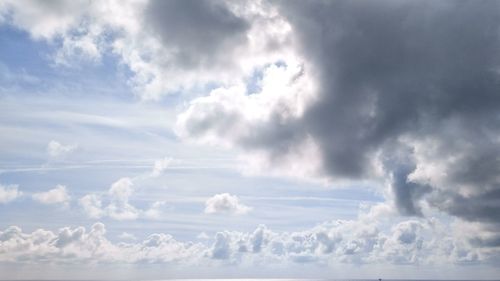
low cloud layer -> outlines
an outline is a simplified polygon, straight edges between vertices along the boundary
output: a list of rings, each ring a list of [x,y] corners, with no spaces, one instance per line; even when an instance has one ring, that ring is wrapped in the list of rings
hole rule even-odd
[[[152,234],[141,241],[133,242],[133,236],[121,234],[121,239],[126,239],[130,242],[113,243],[107,238],[104,224],[96,223],[88,231],[83,227],[64,227],[55,232],[42,229],[27,233],[14,225],[0,232],[0,261],[4,262],[72,264],[91,263],[116,263],[121,264],[140,263],[164,263],[174,265],[184,265],[211,264],[254,265],[305,264],[309,263],[324,264],[335,263],[352,264],[379,263],[433,265],[453,263],[474,264],[480,262],[493,262],[498,252],[474,247],[465,235],[453,235],[454,231],[467,230],[475,226],[465,225],[444,226],[435,221],[407,220],[394,224],[385,231],[380,231],[380,226],[372,221],[340,221],[326,222],[311,229],[294,233],[275,232],[262,225],[258,227],[252,232],[225,231],[216,233],[206,244],[191,242],[180,242],[168,234],[160,233]],[[427,239],[428,235],[432,235],[432,239]]]

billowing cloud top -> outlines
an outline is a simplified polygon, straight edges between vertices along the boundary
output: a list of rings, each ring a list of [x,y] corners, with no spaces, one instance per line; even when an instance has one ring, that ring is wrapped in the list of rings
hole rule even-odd
[[[217,143],[226,143],[243,148],[247,153],[260,155],[258,166],[284,170],[297,170],[311,178],[323,177],[333,182],[372,180],[388,184],[396,207],[403,215],[422,215],[421,206],[423,202],[448,213],[469,220],[499,223],[500,205],[498,199],[500,183],[499,110],[500,106],[498,62],[500,20],[497,3],[480,2],[382,1],[375,3],[339,1],[332,2],[314,1],[310,2],[292,1],[279,6],[280,13],[292,27],[295,51],[303,58],[301,71],[283,82],[289,86],[268,93],[266,78],[270,71],[264,72],[262,91],[249,97],[235,89],[215,90],[209,96],[195,100],[178,121],[186,138],[204,139]],[[296,86],[303,79],[311,79],[316,86],[305,88]],[[285,73],[290,66],[285,63],[280,67]]]

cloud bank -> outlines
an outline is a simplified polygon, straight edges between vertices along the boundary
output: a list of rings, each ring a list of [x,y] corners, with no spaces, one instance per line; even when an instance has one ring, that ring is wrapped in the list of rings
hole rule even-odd
[[[171,265],[213,265],[230,264],[239,266],[281,264],[304,264],[313,263],[326,265],[331,263],[352,264],[403,264],[424,265],[453,263],[458,264],[475,264],[479,262],[493,263],[497,252],[481,248],[476,248],[463,235],[453,235],[454,231],[464,230],[461,225],[445,226],[433,220],[405,220],[393,225],[385,231],[380,231],[380,226],[373,222],[360,220],[326,222],[311,229],[299,232],[275,232],[262,225],[258,227],[252,232],[225,231],[216,233],[206,244],[191,242],[180,242],[168,234],[160,233],[151,234],[143,240],[135,242],[133,236],[122,234],[120,237],[129,241],[113,243],[107,238],[104,223],[95,223],[88,231],[83,227],[64,227],[55,232],[42,229],[38,229],[30,233],[23,232],[19,227],[13,226],[0,232],[0,262],[64,264],[112,263],[119,264],[163,263]],[[432,235],[432,239],[427,239],[427,235]]]

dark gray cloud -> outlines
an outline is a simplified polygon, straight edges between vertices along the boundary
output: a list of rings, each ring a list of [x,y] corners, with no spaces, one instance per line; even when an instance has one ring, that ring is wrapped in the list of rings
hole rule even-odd
[[[250,26],[249,22],[233,13],[223,1],[212,0],[199,1],[187,0],[185,1],[151,1],[146,9],[146,23],[162,41],[165,45],[171,48],[175,55],[174,65],[189,68],[201,66],[210,66],[216,62],[230,63],[232,57],[228,55],[233,52],[234,47],[246,41],[246,32]]]
[[[283,118],[282,108],[277,107],[266,123],[251,123],[247,129],[250,133],[232,140],[249,151],[266,151],[270,162],[291,161],[287,155],[292,154],[308,139],[312,139],[318,146],[322,160],[318,173],[333,179],[359,180],[374,178],[376,169],[374,163],[381,163],[391,188],[396,206],[403,215],[422,215],[420,204],[424,199],[438,209],[471,221],[500,222],[499,205],[495,195],[500,188],[500,3],[492,1],[278,1],[280,13],[291,23],[295,44],[305,61],[303,72],[317,80],[317,100],[298,118]],[[195,136],[214,134],[227,141],[233,134],[233,128],[241,129],[240,125],[221,123],[229,113],[236,114],[225,105],[220,105],[221,110],[212,102],[205,119],[186,121],[188,134]]]
[[[408,181],[408,177],[414,167],[403,164],[400,164],[391,171],[391,190],[395,196],[395,204],[399,212],[404,215],[422,215],[420,208],[417,202],[421,199],[424,194],[430,190],[430,187],[425,185],[419,184],[414,182]]]
[[[366,159],[372,152],[406,132],[433,133],[437,121],[449,118],[465,119],[464,126],[483,125],[482,119],[491,114],[496,115],[500,101],[498,72],[498,36],[500,20],[497,3],[487,2],[432,3],[428,1],[398,2],[358,2],[337,1],[333,2],[317,2],[313,5],[300,2],[288,3],[284,9],[301,39],[303,51],[319,70],[321,78],[321,101],[307,111],[306,125],[324,149],[325,163],[331,173],[357,177],[364,174]]]
[[[382,152],[382,158],[393,158],[394,151],[401,151],[401,137],[409,137],[415,140],[431,139],[443,147],[436,152],[435,158],[460,156],[446,165],[446,186],[433,186],[447,193],[436,191],[446,198],[447,204],[434,203],[438,208],[471,220],[500,220],[497,201],[478,207],[476,198],[487,196],[499,190],[500,154],[498,143],[499,131],[500,89],[499,62],[500,6],[498,2],[480,1],[385,1],[369,2],[347,1],[317,1],[313,2],[289,1],[281,9],[294,27],[302,52],[320,75],[319,101],[306,111],[303,125],[320,145],[326,172],[333,177],[364,178],[370,175],[370,159],[377,153]],[[398,209],[404,214],[419,215],[418,201],[433,187],[408,179],[418,166],[432,163],[416,163],[417,153],[409,149],[402,161],[384,165],[392,179],[392,187]],[[473,195],[459,195],[459,186],[467,186]],[[441,127],[450,126],[453,130]]]

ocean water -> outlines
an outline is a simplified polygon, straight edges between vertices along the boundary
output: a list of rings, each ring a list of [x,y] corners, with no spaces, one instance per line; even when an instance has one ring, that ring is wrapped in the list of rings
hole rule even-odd
[[[2,281],[500,281],[500,279],[432,279],[389,279],[391,278],[383,279],[376,278],[372,279],[330,279],[310,278],[306,279],[302,278],[301,279],[285,278],[227,278],[195,279],[191,278],[181,279],[176,278],[174,279],[77,279],[79,278],[71,279],[0,279]]]

